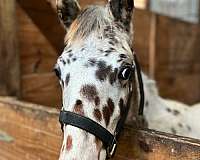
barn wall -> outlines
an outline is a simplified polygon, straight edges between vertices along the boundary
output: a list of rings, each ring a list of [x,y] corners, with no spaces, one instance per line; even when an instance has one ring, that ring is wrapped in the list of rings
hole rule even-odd
[[[193,103],[199,101],[200,93],[200,66],[198,63],[200,60],[200,46],[198,45],[199,39],[200,29],[199,25],[193,25],[176,20],[161,16],[157,16],[156,47],[156,62],[155,77],[158,83],[160,90],[162,96],[180,100],[187,103]],[[61,53],[56,49],[60,47],[53,46],[51,42],[54,38],[59,39],[58,35],[56,34],[49,33],[49,35],[44,34],[44,28],[41,29],[29,15],[19,5],[17,8],[17,15],[19,23],[19,36],[21,60],[22,84],[22,98],[25,100],[49,106],[57,106],[60,102],[60,89],[56,78],[52,72],[52,69],[57,57]],[[148,74],[149,66],[149,45],[150,25],[151,21],[150,12],[147,11],[135,10],[134,17],[134,28],[135,37],[133,45],[141,63],[143,70]],[[47,10],[44,8],[35,9],[38,7],[33,5],[31,6],[25,6],[25,9],[31,9],[32,15],[39,12],[42,15]],[[81,0],[80,2],[82,6],[92,3],[92,0],[85,1]],[[52,14],[46,14],[47,21],[50,21],[53,16]],[[55,0],[49,0],[54,7]]]
[[[200,25],[195,25],[187,23],[161,16],[158,16],[157,27],[156,56],[156,69],[155,73],[156,79],[159,83],[160,91],[163,96],[182,101],[190,104],[195,103],[200,101],[200,44]]]
[[[19,23],[19,45],[21,64],[21,71],[22,95],[22,99],[33,102],[45,105],[53,106],[57,105],[60,100],[58,95],[60,94],[59,86],[57,80],[52,71],[54,65],[56,61],[58,54],[46,38],[39,29],[28,16],[24,10],[18,6],[17,9],[17,15]],[[51,36],[56,36],[55,34]]]

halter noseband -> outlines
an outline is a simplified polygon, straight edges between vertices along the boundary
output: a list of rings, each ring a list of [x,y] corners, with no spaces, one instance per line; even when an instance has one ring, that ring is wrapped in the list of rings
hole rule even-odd
[[[117,145],[117,140],[122,130],[128,114],[130,106],[131,100],[131,96],[133,92],[132,89],[131,90],[129,86],[130,91],[126,107],[123,115],[119,121],[115,130],[114,135],[112,134],[106,129],[96,122],[91,119],[88,118],[72,112],[61,110],[59,118],[59,122],[61,123],[61,128],[63,128],[63,125],[70,125],[79,128],[88,132],[92,134],[101,140],[106,149],[107,153],[107,157],[110,158],[114,155]],[[143,84],[140,67],[136,56],[134,53],[135,64],[136,70],[139,86],[140,97],[139,112],[138,114],[141,115],[143,114],[144,102],[144,93]]]

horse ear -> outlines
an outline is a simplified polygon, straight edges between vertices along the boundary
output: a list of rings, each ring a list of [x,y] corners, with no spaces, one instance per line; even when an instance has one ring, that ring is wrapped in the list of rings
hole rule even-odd
[[[120,21],[124,24],[127,29],[130,29],[130,24],[132,20],[132,15],[134,7],[134,0],[109,0],[109,6],[112,13],[116,21]]]
[[[77,0],[56,0],[57,12],[59,18],[62,23],[66,29],[68,29],[74,20],[75,20],[79,13],[81,9],[80,10],[80,6]]]

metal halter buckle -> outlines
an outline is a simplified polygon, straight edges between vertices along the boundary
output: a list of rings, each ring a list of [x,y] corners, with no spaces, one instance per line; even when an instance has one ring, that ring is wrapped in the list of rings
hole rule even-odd
[[[107,147],[107,154],[108,158],[111,158],[114,154],[116,150],[117,146],[117,144],[116,137],[114,137],[113,141],[110,146]]]

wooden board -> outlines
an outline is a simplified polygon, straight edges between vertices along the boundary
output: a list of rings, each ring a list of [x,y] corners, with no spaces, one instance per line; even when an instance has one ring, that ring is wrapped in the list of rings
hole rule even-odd
[[[200,5],[199,0],[150,0],[150,10],[158,14],[165,15],[173,18],[177,18],[184,21],[192,23],[199,23],[200,17],[199,19],[200,13]]]
[[[63,41],[65,32],[62,26],[60,24],[59,26],[59,21],[54,9],[51,6],[46,0],[31,0],[27,1],[21,0],[17,0],[18,4],[23,8],[32,20],[37,26],[50,43],[55,49],[58,53],[61,52],[64,45]]]
[[[16,8],[15,0],[11,0],[9,1],[5,0],[1,0],[0,3],[0,95],[15,96],[20,96],[20,69],[19,65],[20,65],[19,59],[18,48],[18,42],[16,22]]]
[[[59,149],[61,145],[62,137],[58,120],[58,110],[49,108],[28,103],[22,102],[9,98],[2,98],[1,96],[0,101],[0,160],[34,160],[38,159],[45,160],[53,160],[58,159]],[[199,141],[175,136],[147,130],[136,130],[126,127],[124,132],[121,137],[114,160],[186,160],[196,160],[200,158],[200,143]]]
[[[156,56],[156,64],[155,77],[158,82],[160,90],[162,96],[167,97],[181,101],[190,104],[194,104],[200,102],[200,58],[200,47],[199,43],[200,39],[200,25],[190,24],[186,23],[176,20],[161,16],[158,16],[157,25],[156,51],[157,55]]]
[[[52,73],[34,74],[24,75],[22,78],[22,88],[23,88],[22,92],[23,98],[29,101],[37,102],[38,104],[47,105],[51,106],[55,108],[59,106],[61,106],[61,90],[60,85],[58,81],[58,79],[53,72]]]

